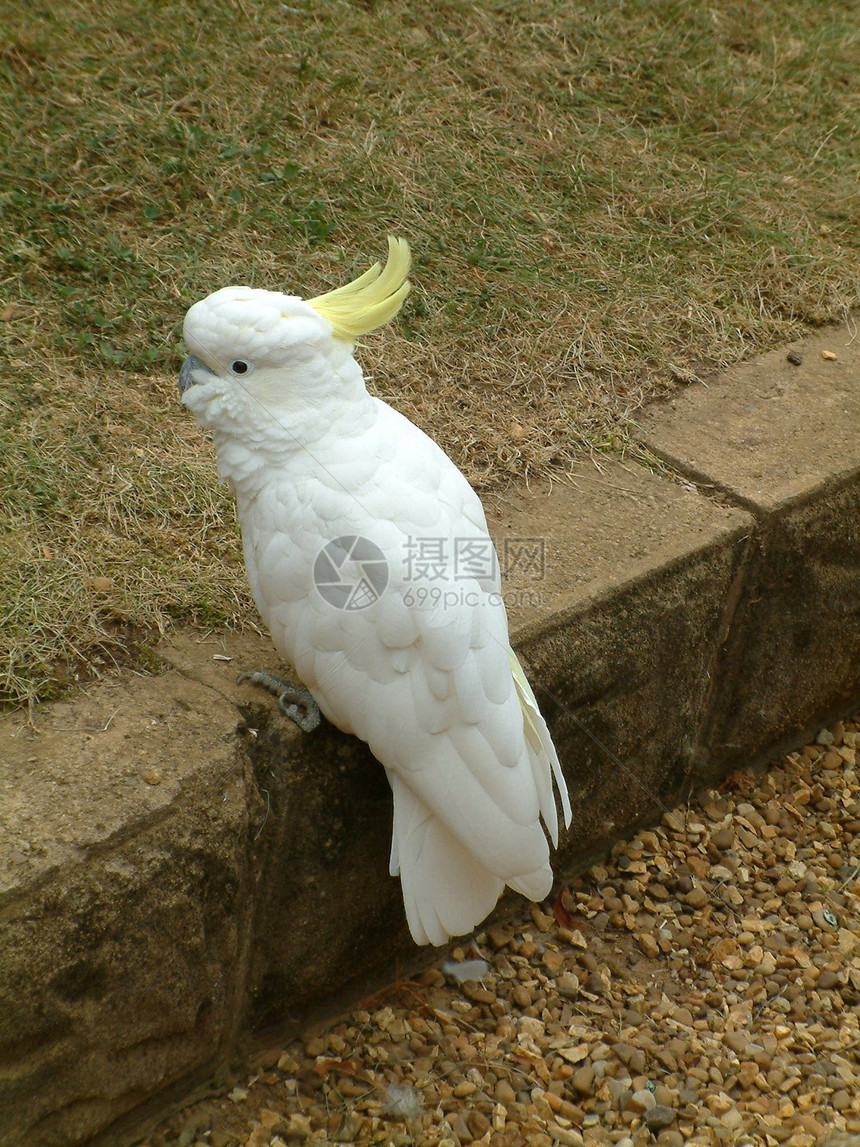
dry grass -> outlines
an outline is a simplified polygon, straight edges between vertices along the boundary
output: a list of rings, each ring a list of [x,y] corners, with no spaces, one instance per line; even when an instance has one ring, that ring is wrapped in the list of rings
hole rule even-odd
[[[6,362],[0,400],[0,482],[5,510],[0,545],[0,692],[12,701],[49,695],[68,672],[128,652],[129,644],[184,618],[201,624],[240,623],[251,614],[231,507],[215,481],[210,449],[176,401],[180,319],[190,301],[230,281],[313,294],[338,283],[381,253],[387,230],[407,236],[416,255],[415,289],[397,326],[370,341],[362,354],[377,390],[434,435],[478,485],[547,472],[561,473],[577,451],[623,449],[630,411],[680,379],[785,340],[858,302],[858,35],[854,5],[833,0],[501,2],[410,5],[403,2],[212,0],[204,4],[110,0],[97,11],[73,0],[16,5],[6,0],[0,66],[2,270],[0,340]]]

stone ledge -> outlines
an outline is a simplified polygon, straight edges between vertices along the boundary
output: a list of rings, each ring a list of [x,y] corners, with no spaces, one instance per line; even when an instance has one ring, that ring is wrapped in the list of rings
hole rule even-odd
[[[386,874],[392,803],[383,772],[364,747],[330,727],[302,739],[257,691],[234,681],[239,670],[276,663],[269,641],[256,635],[182,633],[161,650],[168,669],[156,679],[126,674],[95,684],[75,700],[37,710],[35,733],[20,714],[0,720],[0,1026],[0,1142],[25,1147],[128,1144],[149,1115],[229,1077],[263,1032],[329,1000],[350,981],[391,978],[396,960],[421,963],[403,922],[398,882]],[[772,354],[644,414],[640,437],[684,480],[618,461],[578,468],[571,481],[486,499],[495,538],[544,538],[544,570],[517,565],[507,582],[513,633],[558,743],[574,806],[574,827],[561,842],[556,870],[567,873],[639,823],[655,820],[691,788],[793,741],[859,694],[860,443],[857,394],[848,383],[860,373],[860,354],[838,329],[801,344],[802,368]]]
[[[860,658],[860,344],[853,324],[825,330],[787,349],[800,364],[789,361],[785,348],[738,365],[704,387],[695,387],[645,412],[640,421],[639,439],[681,474],[750,512],[756,520],[748,565],[716,671],[714,697],[702,729],[702,742],[694,772],[699,781],[712,780],[770,750],[797,744],[819,719],[840,714],[857,693]]]

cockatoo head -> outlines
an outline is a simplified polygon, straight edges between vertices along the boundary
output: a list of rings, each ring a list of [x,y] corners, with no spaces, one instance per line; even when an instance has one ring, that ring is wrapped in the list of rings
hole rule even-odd
[[[204,425],[216,426],[231,421],[244,422],[258,410],[293,411],[305,401],[317,407],[331,389],[343,384],[343,366],[352,359],[352,343],[357,337],[385,323],[397,313],[408,292],[409,249],[406,241],[389,238],[389,257],[384,269],[377,263],[357,279],[343,287],[307,301],[295,296],[247,287],[225,287],[193,305],[185,316],[184,335],[189,352],[178,380],[182,400]]]

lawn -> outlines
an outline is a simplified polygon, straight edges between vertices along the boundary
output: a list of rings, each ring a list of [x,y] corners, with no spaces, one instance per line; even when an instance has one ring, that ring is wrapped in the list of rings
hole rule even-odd
[[[860,38],[856,4],[834,0],[610,0],[448,3],[237,0],[108,0],[98,7],[72,0],[0,3],[0,203],[3,269],[0,284],[0,696],[13,703],[47,697],[118,659],[146,667],[153,638],[180,620],[204,626],[252,622],[232,504],[216,480],[211,446],[177,402],[182,316],[192,300],[237,281],[311,296],[341,283],[384,254],[386,233],[406,236],[414,252],[413,292],[397,321],[359,350],[375,390],[432,434],[480,488],[563,473],[577,455],[626,450],[630,419],[645,400],[841,315],[858,303]]]

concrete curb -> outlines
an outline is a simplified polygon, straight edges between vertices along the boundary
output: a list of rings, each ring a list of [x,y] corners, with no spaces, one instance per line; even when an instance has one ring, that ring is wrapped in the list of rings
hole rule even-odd
[[[263,1032],[333,998],[345,985],[390,979],[396,962],[421,963],[403,922],[398,883],[386,874],[391,800],[383,772],[362,745],[330,728],[302,740],[255,691],[235,684],[237,670],[275,663],[267,638],[185,633],[161,650],[168,670],[156,679],[123,674],[36,714],[37,733],[17,714],[0,721],[0,1144],[39,1147],[130,1143],[149,1118],[229,1077]],[[543,568],[516,561],[507,585],[514,638],[541,699],[570,782],[575,827],[561,843],[556,871],[567,874],[637,824],[654,821],[689,791],[796,743],[860,694],[860,349],[847,328],[834,328],[792,347],[801,366],[775,351],[645,412],[637,435],[666,466],[664,473],[616,460],[579,469],[571,482],[487,500],[496,540],[544,539]]]

